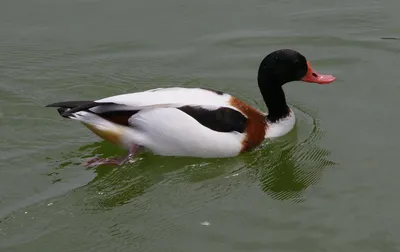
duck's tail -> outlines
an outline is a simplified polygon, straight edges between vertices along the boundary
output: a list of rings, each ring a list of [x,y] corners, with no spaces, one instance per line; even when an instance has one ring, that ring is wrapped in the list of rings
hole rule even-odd
[[[100,103],[93,101],[67,101],[63,102],[59,102],[46,105],[46,107],[57,107],[57,111],[62,117],[69,118],[75,113],[81,111],[85,111],[89,112],[88,110],[94,107],[101,105],[106,105],[111,104],[113,103]]]

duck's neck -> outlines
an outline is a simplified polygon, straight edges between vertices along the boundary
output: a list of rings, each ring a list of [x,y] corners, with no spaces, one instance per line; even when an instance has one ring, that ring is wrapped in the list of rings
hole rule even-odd
[[[264,100],[268,109],[268,114],[265,118],[271,123],[275,123],[282,119],[290,115],[290,110],[286,102],[285,95],[283,90],[281,86],[275,85],[277,86],[266,86],[260,87],[260,90]]]

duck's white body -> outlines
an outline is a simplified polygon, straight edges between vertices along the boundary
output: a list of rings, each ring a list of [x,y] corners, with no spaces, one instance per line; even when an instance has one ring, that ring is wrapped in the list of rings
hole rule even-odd
[[[245,104],[228,94],[199,88],[175,88],[168,88],[156,89],[140,92],[114,96],[94,101],[98,104],[86,110],[74,112],[68,117],[79,121],[83,123],[96,134],[121,146],[128,148],[133,145],[143,146],[156,154],[167,156],[187,156],[209,158],[235,156],[244,151],[244,145],[249,142],[253,145],[258,145],[265,138],[279,137],[289,132],[295,124],[295,118],[292,110],[289,116],[276,123],[268,124],[264,114]],[[252,121],[253,130],[223,132],[217,131],[203,125],[192,116],[178,109],[183,106],[200,107],[212,111],[224,107],[240,112],[248,121],[248,127]],[[115,111],[124,111],[139,111],[128,118],[128,125],[120,125],[99,115],[105,113],[111,114]],[[248,134],[253,134],[252,140]]]

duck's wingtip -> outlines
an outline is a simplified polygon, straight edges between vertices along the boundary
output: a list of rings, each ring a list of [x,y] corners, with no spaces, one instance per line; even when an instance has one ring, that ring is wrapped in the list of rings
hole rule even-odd
[[[71,109],[65,108],[58,108],[57,111],[60,115],[61,116],[65,118],[69,118],[71,114],[67,112]]]
[[[68,108],[72,108],[85,105],[90,105],[94,103],[93,101],[65,101],[63,102],[57,102],[46,105],[45,107],[59,107]]]
[[[58,104],[56,103],[53,103],[45,105],[45,107],[60,107],[56,105]]]

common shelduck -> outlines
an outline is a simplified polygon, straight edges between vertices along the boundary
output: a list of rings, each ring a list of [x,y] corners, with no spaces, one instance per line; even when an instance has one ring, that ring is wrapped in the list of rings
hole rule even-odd
[[[120,158],[106,159],[93,158],[86,162],[86,166],[91,166],[105,164],[115,164],[120,165],[136,154],[141,149],[146,149],[151,151],[155,154],[167,156],[186,156],[206,158],[231,157],[250,150],[258,146],[267,138],[274,138],[287,134],[295,125],[295,115],[287,104],[282,86],[286,83],[293,81],[300,81],[327,84],[335,80],[335,76],[319,74],[312,69],[311,65],[301,53],[288,49],[281,49],[268,54],[262,61],[258,70],[258,86],[269,112],[264,113],[227,93],[204,88],[189,88],[175,87],[154,89],[140,92],[117,95],[93,101],[69,101],[50,104],[45,107],[58,107],[58,111],[61,116],[79,121],[98,136],[119,146],[129,150],[128,155]]]

